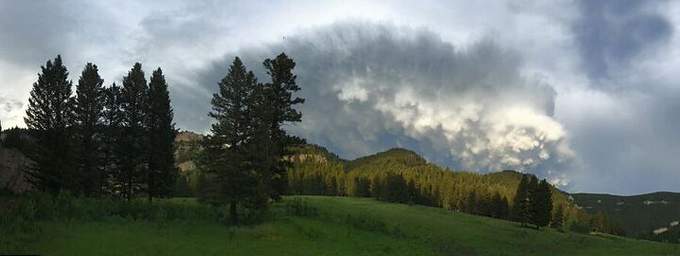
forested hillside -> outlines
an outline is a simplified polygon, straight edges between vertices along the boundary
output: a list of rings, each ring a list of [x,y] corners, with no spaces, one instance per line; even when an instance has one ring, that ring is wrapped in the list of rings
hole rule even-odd
[[[675,233],[680,233],[676,224],[671,224],[680,220],[680,194],[668,192],[657,192],[648,194],[629,196],[621,196],[605,194],[579,193],[573,194],[574,201],[587,212],[593,214],[606,213],[612,222],[615,222],[631,236],[640,237],[657,240],[668,240],[669,234]],[[671,240],[676,241],[680,237],[676,234],[677,238]],[[653,233],[656,229],[658,234]],[[663,229],[667,227],[667,231]]]
[[[398,148],[349,161],[341,159],[321,147],[309,145],[296,150],[300,154],[293,157],[293,164],[288,173],[289,189],[290,194],[347,196],[358,197],[372,197],[385,201],[441,207],[446,209],[505,219],[512,219],[511,210],[522,174],[515,171],[505,171],[487,174],[453,171],[429,163],[413,151]],[[590,216],[577,209],[567,194],[552,187],[552,215],[560,215],[566,225],[582,228],[586,225],[596,230],[607,232],[612,230],[607,223],[591,223]]]

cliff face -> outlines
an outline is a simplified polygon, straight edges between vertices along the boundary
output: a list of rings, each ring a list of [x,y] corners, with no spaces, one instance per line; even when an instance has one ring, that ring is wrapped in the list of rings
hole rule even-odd
[[[0,190],[5,190],[17,193],[28,191],[32,188],[28,182],[24,170],[30,163],[30,160],[24,154],[17,150],[0,147]]]
[[[185,173],[186,172],[196,169],[195,163],[192,161],[194,154],[200,150],[200,143],[203,138],[203,135],[192,132],[187,131],[183,131],[178,133],[175,139],[175,147],[176,145],[175,153],[176,163],[181,172]]]

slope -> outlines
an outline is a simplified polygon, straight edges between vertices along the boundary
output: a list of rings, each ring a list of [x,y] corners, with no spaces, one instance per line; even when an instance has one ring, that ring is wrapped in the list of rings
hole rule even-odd
[[[610,219],[617,223],[631,236],[638,236],[647,235],[653,231],[660,228],[669,227],[671,222],[680,221],[680,193],[664,192],[656,192],[647,194],[628,196],[622,196],[605,194],[579,193],[572,194],[575,202],[587,212],[594,214],[601,212],[606,213]]]
[[[585,235],[570,233],[562,233],[549,229],[539,231],[520,227],[515,223],[449,211],[439,208],[387,203],[365,198],[309,196],[288,197],[274,206],[272,219],[260,225],[245,227],[227,227],[211,222],[172,221],[160,223],[117,218],[94,221],[46,222],[40,223],[41,231],[39,238],[30,242],[27,252],[57,255],[286,255],[516,255],[678,255],[680,251],[678,245],[636,240],[606,235]]]

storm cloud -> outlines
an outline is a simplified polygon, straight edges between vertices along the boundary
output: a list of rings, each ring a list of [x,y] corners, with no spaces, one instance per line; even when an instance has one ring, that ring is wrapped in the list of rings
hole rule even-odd
[[[664,1],[618,0],[590,1],[584,0],[577,2],[581,11],[580,17],[573,25],[574,30],[585,70],[592,79],[608,78],[622,74],[614,72],[624,70],[638,57],[655,50],[659,44],[667,42],[672,34],[672,26],[670,22],[659,10],[667,5]]]
[[[564,167],[573,157],[563,126],[553,119],[555,92],[551,86],[539,80],[523,77],[519,72],[523,61],[515,52],[502,48],[492,41],[484,39],[463,48],[444,41],[436,34],[427,30],[362,22],[343,22],[302,32],[287,37],[279,43],[253,49],[245,49],[229,55],[198,77],[210,78],[204,83],[213,88],[235,54],[241,56],[250,68],[262,74],[260,62],[283,51],[294,57],[297,63],[296,71],[302,88],[301,95],[308,99],[301,109],[304,115],[303,122],[290,128],[292,132],[306,138],[311,142],[325,145],[345,158],[352,158],[398,146],[411,148],[422,153],[432,161],[458,169],[488,171],[515,169],[536,173],[556,180],[564,177]]]

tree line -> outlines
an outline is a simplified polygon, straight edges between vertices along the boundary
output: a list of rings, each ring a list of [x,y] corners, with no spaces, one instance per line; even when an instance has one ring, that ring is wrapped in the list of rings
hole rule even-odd
[[[48,61],[41,69],[31,91],[25,119],[27,129],[15,128],[5,132],[4,145],[19,149],[31,159],[32,163],[26,171],[30,183],[38,190],[54,194],[66,191],[74,194],[92,197],[111,196],[129,199],[141,196],[150,198],[170,196],[180,180],[175,162],[175,138],[177,134],[174,124],[167,83],[161,69],[155,70],[147,82],[141,63],[136,63],[123,79],[121,87],[115,84],[105,87],[97,66],[91,63],[86,64],[73,91],[73,84],[68,78],[69,73],[60,56]],[[265,59],[262,64],[269,78],[267,82],[259,82],[252,71],[247,70],[240,58],[236,57],[222,80],[218,81],[218,88],[211,101],[212,110],[207,114],[214,120],[210,133],[201,141],[199,152],[193,157],[202,175],[200,201],[228,205],[228,215],[233,223],[240,223],[239,216],[261,212],[267,209],[271,201],[280,199],[287,189],[287,172],[290,162],[284,160],[291,146],[303,144],[305,140],[289,135],[283,126],[301,121],[302,114],[293,107],[305,101],[293,95],[300,90],[293,72],[296,64],[293,59],[282,53],[272,59]]]
[[[15,143],[22,144],[30,143],[22,149],[33,162],[27,171],[29,181],[36,189],[53,194],[67,191],[74,194],[86,196],[115,196],[128,199],[141,195],[151,197],[165,197],[171,194],[177,174],[174,158],[174,140],[176,133],[173,121],[173,114],[167,84],[161,68],[154,70],[148,84],[141,63],[136,63],[123,79],[122,86],[114,84],[105,88],[97,66],[91,63],[86,64],[77,82],[74,94],[72,81],[68,77],[69,73],[59,55],[53,60],[47,60],[32,88],[24,120],[31,140]],[[22,138],[9,137],[11,142]]]
[[[240,217],[249,218],[267,209],[271,201],[280,199],[286,190],[287,184],[286,172],[290,163],[284,160],[291,146],[304,143],[303,139],[287,134],[283,126],[301,121],[302,114],[293,107],[305,101],[293,94],[301,89],[296,83],[296,76],[293,72],[296,64],[293,59],[282,53],[272,59],[264,59],[263,66],[270,80],[263,83],[259,82],[254,73],[246,68],[240,58],[235,57],[226,75],[218,84],[218,92],[213,95],[211,102],[212,110],[208,115],[214,119],[210,134],[202,140],[202,148],[197,158],[197,166],[206,176],[203,180],[201,199],[209,202],[228,205],[230,222],[235,223],[241,222]]]

